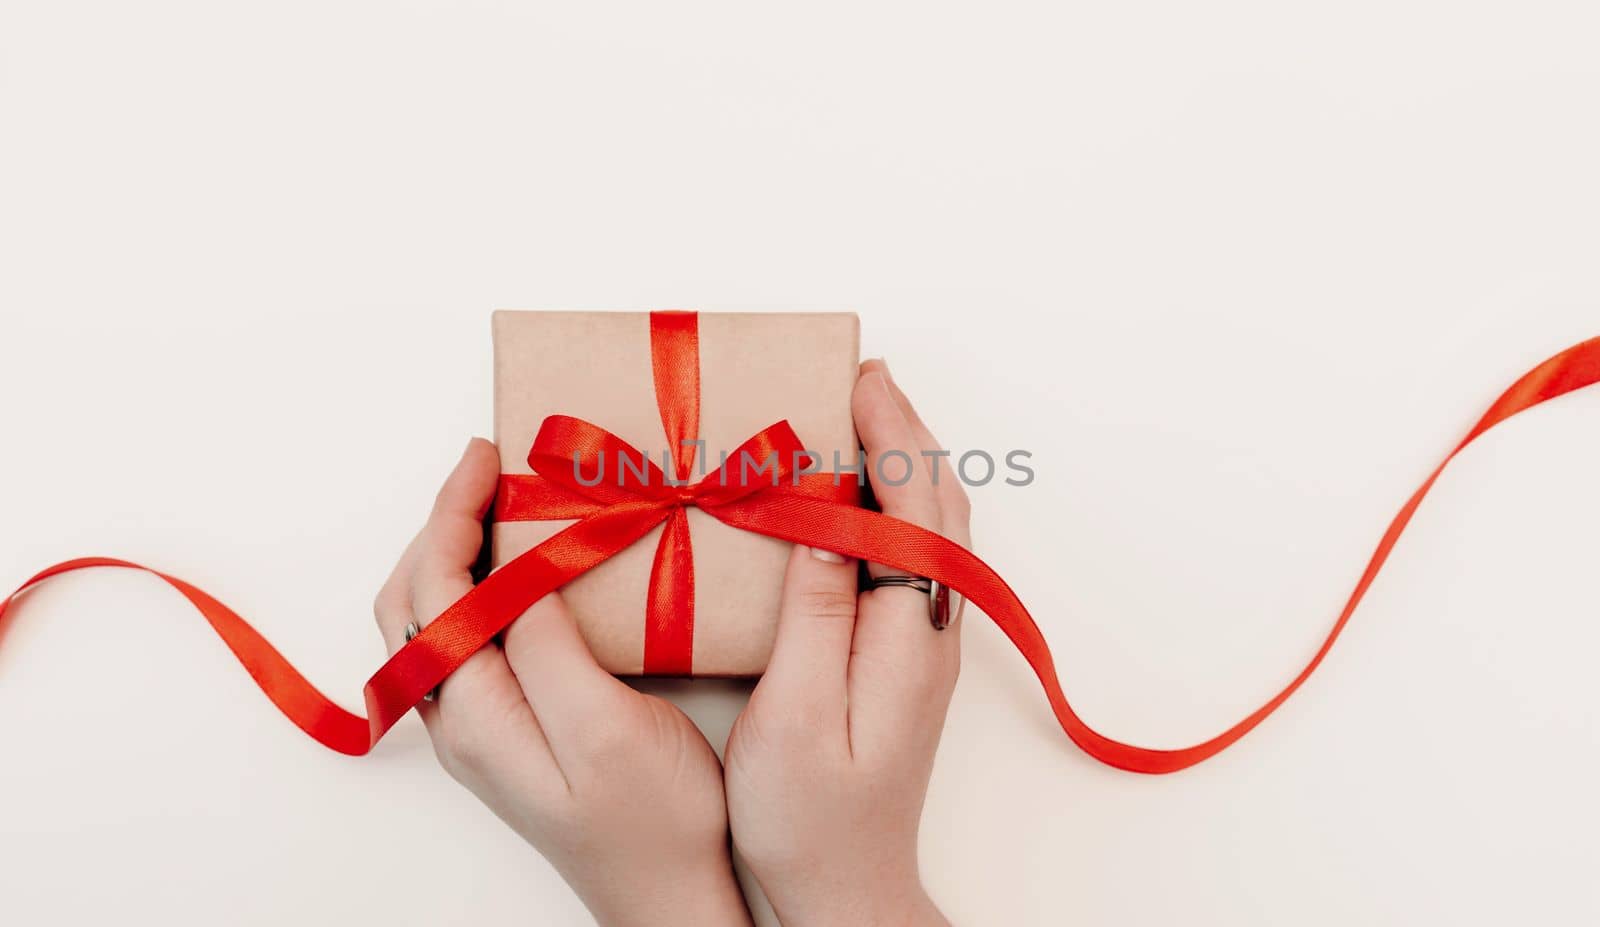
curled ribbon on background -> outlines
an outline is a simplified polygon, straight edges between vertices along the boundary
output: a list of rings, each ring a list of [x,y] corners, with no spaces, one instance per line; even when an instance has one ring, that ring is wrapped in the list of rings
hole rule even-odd
[[[600,427],[562,415],[544,421],[528,459],[543,480],[507,479],[505,510],[522,517],[577,518],[577,522],[509,562],[440,614],[371,676],[364,689],[368,718],[353,714],[326,698],[242,618],[205,592],[175,577],[125,560],[95,557],[67,561],[40,571],[0,604],[0,621],[20,593],[47,578],[78,569],[107,566],[149,571],[174,587],[200,611],[275,705],[300,728],[332,750],[363,755],[419,700],[536,601],[617,553],[667,521],[651,580],[650,631],[662,642],[658,621],[683,618],[681,593],[693,579],[679,570],[689,551],[686,521],[671,528],[690,504],[731,526],[876,562],[940,581],[961,593],[1000,627],[1032,667],[1064,732],[1084,751],[1107,765],[1140,773],[1169,773],[1195,765],[1224,750],[1262,722],[1305,682],[1328,653],[1439,474],[1466,446],[1507,418],[1600,380],[1600,337],[1569,348],[1538,365],[1505,390],[1394,516],[1320,648],[1293,679],[1257,710],[1210,740],[1182,749],[1151,749],[1119,742],[1092,729],[1075,714],[1060,685],[1048,645],[1022,602],[998,574],[973,554],[942,536],[839,499],[828,475],[826,488],[802,479],[802,485],[722,485],[721,469],[689,487],[668,487],[659,468],[632,484],[584,487],[572,475],[572,460],[640,453]],[[698,357],[692,313],[658,313],[652,315],[653,367],[667,435],[693,435],[698,425]],[[787,423],[780,421],[741,445],[760,462],[775,452],[783,480],[791,483],[804,448]],[[675,629],[666,629],[664,666],[689,658]],[[692,450],[673,461],[681,480],[692,462]],[[695,395],[693,412],[663,397]]]

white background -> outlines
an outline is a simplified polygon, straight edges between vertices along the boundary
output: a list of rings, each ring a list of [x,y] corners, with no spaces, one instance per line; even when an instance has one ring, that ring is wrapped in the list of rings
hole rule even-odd
[[[202,584],[251,617],[314,680],[352,707],[382,653],[368,604],[467,436],[490,429],[488,312],[495,307],[858,309],[864,332],[950,446],[1033,450],[1038,483],[976,491],[978,545],[1035,607],[1082,713],[1099,728],[1142,744],[1179,745],[1211,735],[1271,693],[1313,649],[1393,511],[1500,388],[1545,355],[1600,331],[1600,29],[1588,3],[1135,3],[875,5],[394,3],[17,3],[0,4],[0,563],[6,587],[53,560],[94,552],[141,558]],[[1276,717],[1220,759],[1173,778],[1142,778],[1096,766],[1059,736],[1022,662],[981,618],[966,628],[966,663],[923,823],[924,874],[939,904],[960,924],[1593,923],[1599,916],[1596,694],[1600,391],[1522,416],[1464,455],[1441,481],[1325,669]],[[14,924],[573,924],[587,916],[544,862],[438,771],[413,720],[364,761],[328,754],[280,719],[182,600],[150,578],[105,571],[40,588],[7,624],[0,653],[0,920]],[[710,683],[676,692],[720,739],[738,689]]]

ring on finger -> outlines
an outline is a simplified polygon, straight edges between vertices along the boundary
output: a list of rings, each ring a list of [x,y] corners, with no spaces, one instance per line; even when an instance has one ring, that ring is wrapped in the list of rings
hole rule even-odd
[[[944,630],[961,614],[965,604],[965,598],[945,584],[931,578],[901,574],[891,574],[869,578],[867,584],[870,589],[886,587],[906,587],[922,592],[928,596],[929,619],[935,630]]]
[[[413,621],[406,625],[404,632],[404,639],[408,643],[419,634],[421,633],[421,627],[417,622]],[[438,688],[434,688],[428,692],[423,697],[424,701],[431,702],[437,701]]]

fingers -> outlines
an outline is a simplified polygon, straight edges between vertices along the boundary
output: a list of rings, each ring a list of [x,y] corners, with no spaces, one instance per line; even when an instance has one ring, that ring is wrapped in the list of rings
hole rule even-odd
[[[475,437],[438,493],[430,517],[416,541],[411,580],[411,602],[416,621],[423,627],[472,588],[471,567],[477,558],[482,541],[482,518],[492,501],[498,477],[498,457],[492,443]],[[447,717],[458,709],[470,709],[477,698],[454,698],[452,708],[444,708],[446,691],[472,688],[474,697],[486,689],[515,691],[514,683],[496,646],[490,644],[469,659],[441,684],[438,703]]]
[[[559,592],[551,593],[534,604],[508,628],[504,636],[504,655],[523,696],[537,717],[558,764],[565,769],[581,769],[614,748],[624,749],[628,745],[616,743],[618,733],[632,729],[624,720],[641,707],[645,697],[600,668]]]
[[[832,552],[796,545],[791,553],[783,585],[776,637],[768,668],[758,684],[759,697],[780,700],[785,713],[797,722],[824,731],[846,732],[847,670],[856,616],[858,596],[856,562]]]
[[[909,424],[916,441],[918,455],[929,462],[928,475],[938,507],[938,532],[963,546],[971,547],[970,520],[970,504],[955,464],[951,462],[950,452],[941,445],[923,421],[889,372],[886,362],[881,359],[870,359],[862,363],[863,379],[869,374],[881,374],[897,406]],[[900,572],[878,565],[870,565],[874,576]],[[960,621],[962,609],[955,608],[951,626]],[[893,590],[880,590],[887,593]]]
[[[391,655],[405,643],[405,628],[412,621],[423,627],[473,587],[470,571],[482,543],[481,518],[491,504],[498,478],[498,457],[492,443],[475,437],[443,485],[424,528],[411,543],[374,604],[378,623]],[[537,749],[522,752],[549,757],[542,735],[499,648],[492,643],[473,655],[440,685],[437,701],[417,705],[442,762],[459,778],[481,770],[512,740]],[[550,772],[557,772],[551,759]]]
[[[416,620],[411,597],[412,570],[419,540],[415,537],[407,546],[394,569],[380,590],[374,601],[374,615],[387,652],[391,656],[405,644],[405,629]],[[416,708],[431,736],[435,736],[437,731],[437,706],[423,701]]]
[[[924,422],[900,387],[883,359],[875,358],[862,362],[861,373],[878,372],[885,376],[890,393],[910,423],[921,449],[928,456],[930,473],[939,504],[942,533],[963,546],[970,546],[970,503],[956,468],[956,462]]]
[[[927,594],[904,587],[885,587],[861,595],[848,680],[851,745],[900,742],[908,729],[939,729],[959,668],[959,632],[955,626],[940,632],[931,626]],[[858,430],[867,451],[874,491],[885,513],[967,543],[965,496],[947,459],[937,487],[929,463],[940,458],[922,453],[942,450],[888,375],[886,366],[879,361],[866,363],[852,400]],[[880,460],[897,448],[921,463],[901,485],[894,485],[895,470],[884,475]],[[904,574],[900,568],[869,564],[871,575]]]
[[[929,462],[921,453],[923,446],[911,422],[891,392],[889,378],[880,370],[866,370],[858,381],[852,395],[852,409],[857,431],[865,448],[873,491],[884,513],[938,533],[941,526],[940,507],[933,487]],[[869,565],[876,575],[895,570]]]

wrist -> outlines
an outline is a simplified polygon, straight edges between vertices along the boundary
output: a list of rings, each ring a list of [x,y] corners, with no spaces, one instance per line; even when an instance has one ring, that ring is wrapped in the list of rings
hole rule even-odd
[[[950,923],[925,893],[913,899],[905,899],[890,903],[874,899],[864,899],[862,904],[840,904],[831,902],[822,907],[795,913],[786,908],[773,907],[782,925],[796,927],[856,927],[868,923],[876,927],[950,927]]]
[[[784,927],[851,927],[869,923],[877,927],[949,927],[949,922],[938,909],[917,878],[896,880],[880,879],[854,888],[818,880],[793,890],[762,884],[777,916]]]
[[[589,891],[580,894],[601,927],[673,927],[677,925],[701,927],[749,927],[751,918],[728,856],[724,854],[721,858],[687,866],[674,866],[655,872],[634,870],[615,873]]]

